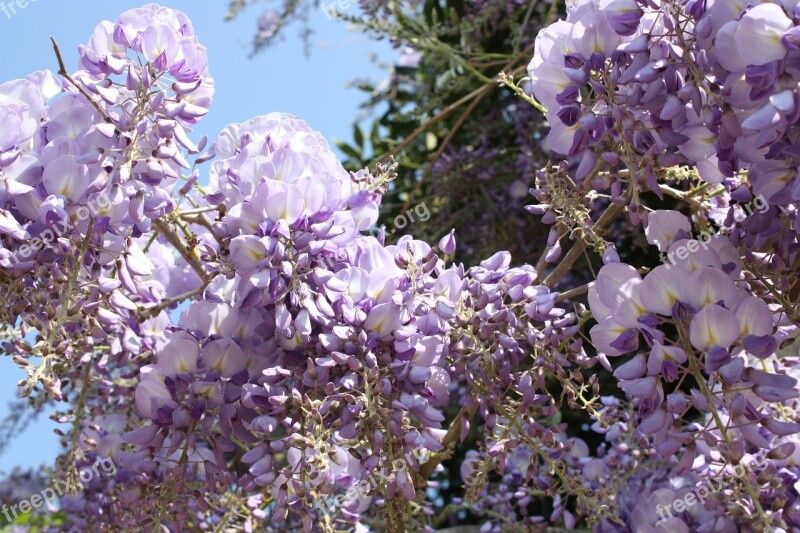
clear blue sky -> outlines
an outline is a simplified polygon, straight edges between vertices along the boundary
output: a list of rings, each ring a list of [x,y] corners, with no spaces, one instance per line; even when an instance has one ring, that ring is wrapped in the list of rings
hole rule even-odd
[[[215,100],[209,113],[196,129],[193,138],[197,141],[204,133],[212,140],[225,125],[274,111],[288,112],[303,118],[331,142],[336,138],[350,139],[351,126],[364,95],[347,84],[356,77],[368,77],[378,81],[386,75],[368,60],[368,53],[375,53],[385,60],[396,56],[385,42],[376,43],[359,34],[347,30],[346,23],[329,19],[322,11],[316,10],[311,19],[310,57],[306,58],[296,25],[289,27],[282,41],[253,59],[247,59],[260,5],[246,12],[237,21],[225,22],[227,0],[172,0],[159,3],[188,13],[200,40],[209,48],[210,68],[216,84]],[[0,83],[23,77],[31,72],[47,68],[56,72],[57,64],[49,39],[55,36],[70,71],[77,66],[77,45],[86,42],[99,20],[113,20],[125,10],[143,5],[145,1],[115,0],[29,0],[28,5],[9,18],[0,10],[0,50],[4,51],[0,65]],[[15,438],[10,448],[0,458],[0,471],[8,471],[16,465],[32,467],[52,462],[58,452],[57,437],[51,432],[56,425],[45,416],[40,421]],[[8,414],[8,402],[15,397],[15,383],[25,376],[8,357],[0,356],[0,420]]]

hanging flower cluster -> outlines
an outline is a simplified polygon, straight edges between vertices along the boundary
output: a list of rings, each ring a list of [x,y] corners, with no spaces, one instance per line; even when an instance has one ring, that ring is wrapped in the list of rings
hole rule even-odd
[[[226,127],[210,146],[190,140],[191,129],[207,111],[214,93],[205,51],[185,14],[151,4],[98,25],[71,75],[62,66],[58,76],[45,71],[0,86],[0,287],[3,348],[27,374],[20,389],[36,403],[63,401],[68,407],[56,414],[65,449],[56,466],[77,487],[79,471],[105,457],[115,468],[59,498],[60,515],[45,530],[343,530],[432,531],[442,522],[479,521],[482,531],[498,533],[510,524],[528,530],[592,526],[597,531],[794,531],[800,529],[798,265],[795,127],[797,59],[795,5],[693,1],[578,0],[566,18],[540,32],[529,71],[534,104],[547,107],[550,151],[568,158],[539,170],[531,211],[552,229],[537,264],[513,266],[510,253],[499,251],[472,268],[449,261],[457,248],[453,230],[434,246],[406,235],[390,245],[375,228],[382,198],[395,176],[393,163],[347,173],[322,136],[297,117],[275,113]],[[593,250],[603,259],[589,285],[571,286],[570,269]]]

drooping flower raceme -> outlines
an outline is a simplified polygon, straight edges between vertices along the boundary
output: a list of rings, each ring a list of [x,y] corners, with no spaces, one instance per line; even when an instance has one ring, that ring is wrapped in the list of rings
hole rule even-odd
[[[632,409],[612,430],[598,423],[614,453],[604,456],[604,464],[622,469],[620,453],[635,435],[639,447],[666,464],[616,488],[620,514],[629,528],[645,531],[723,530],[755,524],[766,530],[789,531],[798,528],[796,494],[789,486],[799,476],[787,457],[794,452],[793,438],[800,428],[790,406],[797,403],[797,314],[793,300],[783,296],[797,281],[797,201],[800,197],[796,155],[798,26],[795,2],[617,2],[581,0],[569,7],[567,17],[540,31],[528,72],[534,98],[546,108],[550,131],[545,142],[552,153],[568,160],[540,171],[531,212],[542,215],[557,237],[577,234],[603,254],[604,263],[587,292],[593,323],[589,336],[603,366],[612,373]],[[599,236],[620,209],[624,205],[631,228],[643,228],[641,241],[656,246],[664,264],[655,266]],[[726,479],[734,497],[701,502],[684,514],[669,506],[706,479]],[[758,456],[771,458],[746,474],[734,474],[730,468]],[[616,531],[617,525],[608,519],[600,530]],[[630,235],[615,229],[616,244]],[[769,508],[769,498],[780,498],[781,505]]]
[[[114,459],[116,471],[61,499],[58,530],[150,529],[334,530],[383,524],[390,530],[432,530],[438,519],[479,521],[484,531],[501,531],[506,521],[530,531],[551,525],[571,529],[592,523],[597,531],[792,531],[798,528],[798,421],[797,208],[795,200],[795,12],[785,3],[577,1],[566,17],[540,32],[530,70],[533,95],[548,108],[550,151],[568,158],[539,170],[531,211],[553,227],[537,266],[513,266],[510,253],[499,251],[472,267],[447,262],[458,251],[458,229],[443,234],[436,247],[406,235],[391,244],[376,225],[382,197],[395,177],[392,163],[347,173],[321,135],[295,116],[273,113],[226,127],[209,147],[191,140],[191,129],[207,112],[214,90],[205,51],[185,14],[151,4],[99,25],[80,52],[79,70],[62,81],[45,71],[0,86],[0,277],[3,323],[19,331],[3,347],[28,374],[22,390],[39,402],[65,400],[63,470],[71,477],[100,456]],[[592,284],[570,288],[568,270],[595,251],[603,259]],[[705,497],[683,512],[673,503],[718,480],[726,482],[725,497]]]

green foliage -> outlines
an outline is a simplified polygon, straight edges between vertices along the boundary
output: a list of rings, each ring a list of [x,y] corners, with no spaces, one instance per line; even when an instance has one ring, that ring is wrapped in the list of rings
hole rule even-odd
[[[38,533],[48,528],[57,527],[63,525],[65,514],[61,511],[50,513],[36,513],[30,511],[27,513],[18,515],[15,521],[9,523],[3,514],[0,513],[0,533],[11,533],[15,530],[15,526],[27,527],[27,533]]]
[[[392,2],[380,17],[341,15],[346,21],[354,23],[379,38],[388,38],[399,48],[421,56],[418,66],[410,60],[392,69],[388,83],[358,85],[368,97],[363,106],[372,116],[369,151],[361,129],[355,128],[352,143],[337,143],[346,156],[345,165],[353,171],[394,155],[399,163],[399,178],[385,196],[383,224],[392,229],[394,218],[417,204],[426,203],[433,215],[426,223],[411,224],[394,235],[407,233],[433,242],[454,227],[459,245],[458,258],[472,265],[499,249],[509,249],[518,261],[534,260],[545,241],[548,229],[534,222],[523,206],[531,200],[526,190],[533,185],[533,175],[546,159],[538,145],[546,123],[543,116],[497,82],[500,73],[523,74],[532,54],[533,40],[537,30],[551,15],[552,6],[534,1],[520,5],[503,2],[489,2],[477,9],[474,2],[429,0],[421,4]]]

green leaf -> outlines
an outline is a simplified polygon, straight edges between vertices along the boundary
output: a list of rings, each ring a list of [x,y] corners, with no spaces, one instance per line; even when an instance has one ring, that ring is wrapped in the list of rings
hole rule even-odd
[[[353,128],[354,132],[354,138],[356,145],[360,148],[360,152],[363,153],[365,144],[363,143],[365,142],[363,132],[358,124],[354,124]]]
[[[380,134],[380,124],[378,120],[374,120],[370,135],[371,143],[373,146],[373,150],[375,150],[375,147],[382,143],[383,141]]]
[[[362,155],[360,151],[343,141],[335,141],[336,146],[344,153],[348,156],[360,162],[362,159]]]

